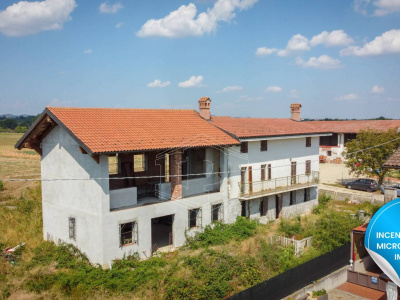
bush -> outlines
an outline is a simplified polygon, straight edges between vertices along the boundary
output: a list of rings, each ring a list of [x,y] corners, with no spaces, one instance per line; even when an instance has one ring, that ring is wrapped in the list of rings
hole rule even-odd
[[[314,291],[313,292],[313,297],[316,297],[326,295],[326,293],[327,293],[325,289],[320,289],[322,290]]]
[[[326,208],[328,204],[331,199],[331,198],[330,194],[328,197],[325,193],[321,195],[320,195],[318,199],[318,205],[316,205],[313,209],[313,213],[318,214],[319,214]]]
[[[3,181],[0,180],[0,191],[3,191],[4,189],[4,185]]]
[[[250,237],[255,234],[258,225],[257,221],[247,219],[242,217],[238,217],[235,223],[231,224],[225,224],[217,222],[212,225],[207,225],[203,232],[198,232],[195,236],[191,237],[187,237],[186,246],[190,249],[197,249],[201,247],[207,247],[213,245],[219,245],[227,243],[233,240],[242,240]]]
[[[22,126],[18,125],[15,129],[14,132],[17,133],[25,133],[27,131],[27,127],[26,126]]]
[[[278,228],[278,232],[279,232],[285,236],[290,237],[290,238],[294,236],[300,236],[304,231],[304,230],[301,224],[301,220],[300,217],[299,218],[293,219],[282,219],[280,223]]]

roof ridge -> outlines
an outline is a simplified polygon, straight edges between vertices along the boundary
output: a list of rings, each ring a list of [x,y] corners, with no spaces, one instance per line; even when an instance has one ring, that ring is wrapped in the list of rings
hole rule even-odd
[[[63,109],[82,110],[86,109],[95,110],[121,110],[119,111],[125,110],[130,111],[134,110],[149,111],[191,111],[198,112],[194,109],[177,109],[169,108],[171,109],[157,108],[153,108],[155,109],[149,108],[117,108],[97,107],[62,107],[46,106],[46,108],[50,110],[53,109]]]

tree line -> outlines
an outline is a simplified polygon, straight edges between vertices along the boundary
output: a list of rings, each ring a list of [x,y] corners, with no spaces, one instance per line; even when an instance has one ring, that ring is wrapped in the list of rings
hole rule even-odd
[[[20,116],[13,118],[0,117],[0,132],[9,132],[24,133],[32,124],[36,119],[39,115],[35,116]]]

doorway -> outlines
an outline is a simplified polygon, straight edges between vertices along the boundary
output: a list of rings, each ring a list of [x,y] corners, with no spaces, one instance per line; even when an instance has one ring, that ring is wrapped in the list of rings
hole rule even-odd
[[[173,244],[173,227],[174,215],[169,215],[151,219],[151,227],[152,249],[152,253],[159,251],[168,251]]]
[[[276,206],[275,204],[276,210],[276,218],[277,220],[280,216],[282,209],[282,194],[278,194],[275,196],[276,204],[275,202]]]

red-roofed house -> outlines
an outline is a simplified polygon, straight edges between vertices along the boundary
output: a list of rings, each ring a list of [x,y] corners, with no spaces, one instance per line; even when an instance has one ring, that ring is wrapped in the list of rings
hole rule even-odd
[[[210,108],[211,100],[206,96],[199,100],[199,113],[193,110],[137,109],[79,108],[62,108],[48,107],[15,146],[19,149],[32,148],[41,154],[42,195],[43,209],[43,233],[46,240],[72,243],[87,255],[92,262],[105,265],[108,261],[138,252],[141,257],[147,257],[159,248],[180,246],[185,242],[186,234],[192,235],[214,221],[232,223],[240,215],[259,219],[263,223],[284,216],[306,213],[317,203],[319,137],[331,134],[300,121],[300,104],[292,104],[292,119],[262,119],[219,117],[211,117]]]

